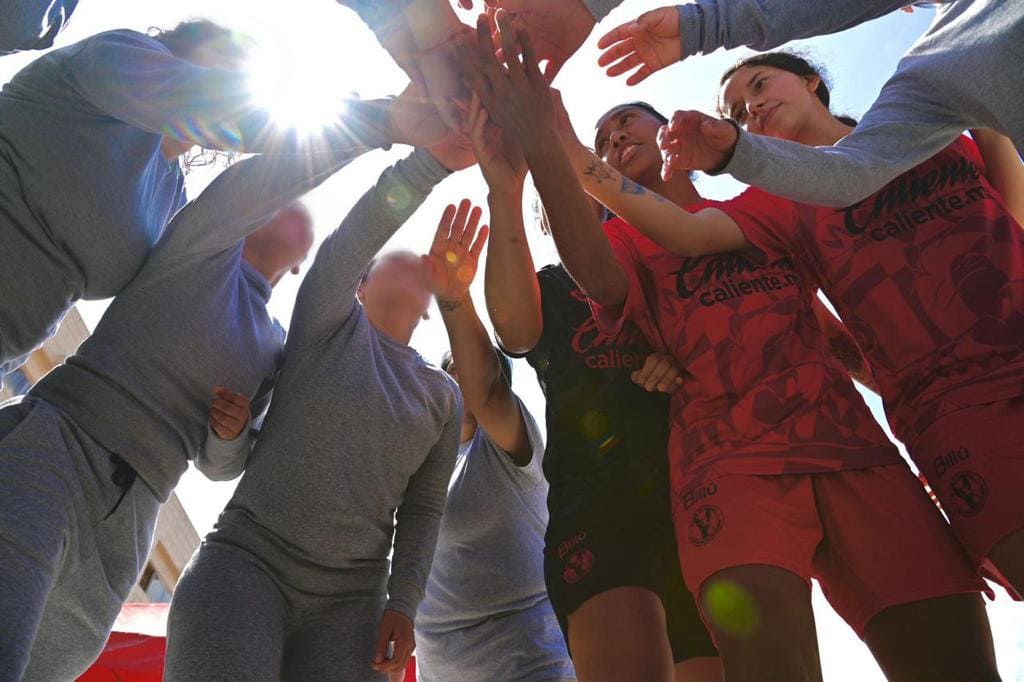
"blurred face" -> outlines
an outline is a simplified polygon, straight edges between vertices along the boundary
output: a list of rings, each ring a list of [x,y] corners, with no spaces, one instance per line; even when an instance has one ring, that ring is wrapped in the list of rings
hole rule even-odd
[[[815,76],[803,77],[771,66],[746,66],[739,69],[722,87],[719,105],[720,111],[735,120],[749,132],[798,142],[802,131],[807,129],[814,117],[827,110],[815,94],[821,79]]]
[[[275,270],[282,272],[290,270],[297,273],[298,266],[306,259],[314,241],[314,234],[310,214],[303,204],[295,202],[277,213],[269,222],[246,238],[246,248],[258,257],[260,262]]]
[[[614,109],[603,117],[599,123],[595,140],[595,150],[598,156],[614,168],[635,182],[648,187],[658,180],[662,164],[662,158],[657,142],[657,134],[662,125],[661,121],[643,108],[627,106]]]
[[[398,308],[420,317],[427,312],[431,296],[427,283],[427,279],[420,257],[410,252],[393,252],[380,258],[359,290],[359,297],[366,308]]]

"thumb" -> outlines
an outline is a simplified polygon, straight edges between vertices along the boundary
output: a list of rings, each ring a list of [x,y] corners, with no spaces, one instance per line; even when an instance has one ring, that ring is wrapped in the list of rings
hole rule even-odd
[[[565,63],[565,59],[557,58],[549,58],[549,59],[544,71],[543,75],[548,84],[552,83],[564,65]]]
[[[386,660],[387,648],[391,638],[391,630],[386,621],[382,621],[379,628],[378,636],[374,651],[373,661],[376,665],[382,663]]]

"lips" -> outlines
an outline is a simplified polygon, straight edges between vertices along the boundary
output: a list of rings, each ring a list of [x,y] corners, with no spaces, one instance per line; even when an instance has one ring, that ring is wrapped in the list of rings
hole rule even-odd
[[[620,162],[620,165],[624,166],[633,160],[637,154],[641,145],[634,143],[630,143],[624,146],[619,158]]]
[[[767,110],[767,112],[762,115],[760,122],[761,129],[765,130],[779,108],[782,104],[778,104],[773,107]]]

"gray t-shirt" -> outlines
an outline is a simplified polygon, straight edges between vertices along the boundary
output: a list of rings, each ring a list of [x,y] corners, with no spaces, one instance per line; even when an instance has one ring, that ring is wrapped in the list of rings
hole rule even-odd
[[[546,503],[548,487],[542,471],[544,444],[535,420],[520,402],[533,451],[530,463],[521,468],[478,427],[473,437],[460,445],[426,593],[417,616],[417,654],[421,680],[427,682],[494,680],[544,680],[575,677],[558,624],[547,596],[543,572],[544,535],[548,518]]]

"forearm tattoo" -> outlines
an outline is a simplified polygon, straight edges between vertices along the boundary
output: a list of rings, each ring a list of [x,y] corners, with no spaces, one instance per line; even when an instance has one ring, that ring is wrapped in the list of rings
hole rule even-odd
[[[612,175],[602,162],[598,161],[591,161],[583,171],[583,175],[592,177],[599,184],[606,180],[614,179]]]
[[[443,312],[451,312],[457,309],[460,305],[459,301],[455,301],[438,298],[437,302],[439,309]]]

